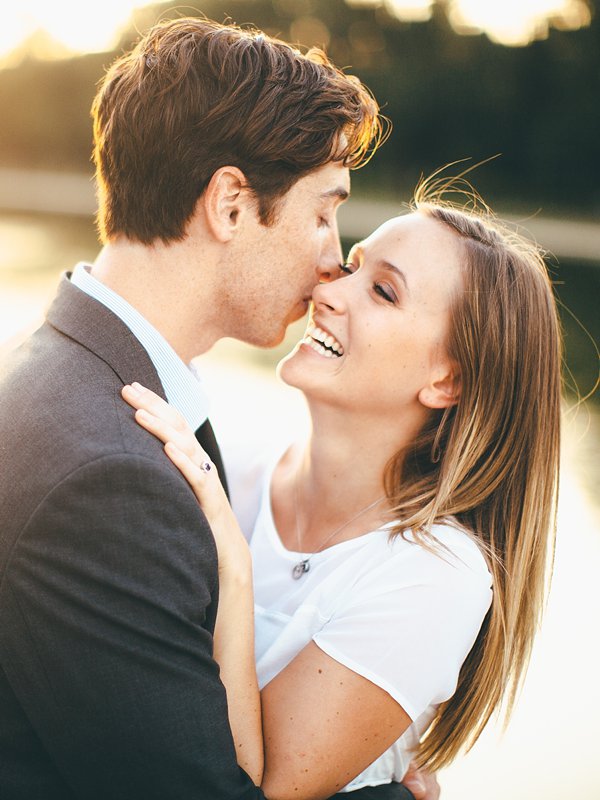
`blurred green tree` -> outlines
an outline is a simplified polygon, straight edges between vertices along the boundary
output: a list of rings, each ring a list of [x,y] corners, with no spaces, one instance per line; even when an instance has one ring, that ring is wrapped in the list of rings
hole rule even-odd
[[[114,56],[128,46],[153,21],[166,16],[199,13],[218,20],[253,25],[301,46],[323,45],[337,64],[360,76],[373,91],[393,125],[392,136],[365,170],[357,172],[354,182],[355,192],[380,196],[407,196],[420,176],[448,162],[469,157],[474,163],[498,153],[502,155],[476,174],[475,184],[494,205],[510,204],[513,209],[594,217],[600,209],[600,190],[594,176],[600,173],[600,150],[597,144],[600,131],[600,24],[594,15],[589,27],[574,31],[551,29],[547,38],[518,49],[495,44],[485,34],[461,36],[451,28],[442,3],[436,4],[429,22],[404,23],[383,6],[353,7],[343,0],[231,0],[227,3],[203,0],[197,10],[177,3],[162,4],[141,10],[115,51],[65,60],[39,61],[27,56],[18,66],[0,71],[0,105],[4,110],[0,131],[0,165],[90,171],[91,132],[89,110],[97,81]]]

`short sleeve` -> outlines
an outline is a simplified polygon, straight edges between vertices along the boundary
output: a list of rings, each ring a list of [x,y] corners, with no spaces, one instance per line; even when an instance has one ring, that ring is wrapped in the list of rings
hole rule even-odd
[[[391,554],[379,565],[366,568],[352,587],[348,588],[326,624],[313,638],[316,644],[335,660],[384,689],[396,700],[414,721],[429,707],[447,700],[455,690],[461,666],[474,643],[491,602],[491,578],[482,556],[466,534],[457,532],[464,539],[459,558],[434,553],[413,542],[397,541],[391,544]]]

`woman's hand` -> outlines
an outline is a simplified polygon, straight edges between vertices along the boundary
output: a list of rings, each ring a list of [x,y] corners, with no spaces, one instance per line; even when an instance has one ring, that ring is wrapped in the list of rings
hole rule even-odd
[[[206,516],[214,536],[218,552],[219,574],[219,602],[213,640],[213,654],[220,667],[220,676],[227,693],[229,719],[239,764],[258,785],[261,781],[264,763],[260,697],[254,659],[254,605],[250,551],[228,501],[215,467],[197,441],[194,433],[180,414],[156,394],[137,383],[123,387],[122,397],[136,409],[135,418],[138,423],[164,443],[166,454],[189,482]]]
[[[216,469],[196,439],[195,434],[180,413],[152,391],[136,383],[122,387],[122,396],[136,410],[135,419],[143,427],[163,442],[166,454],[187,480],[194,492],[211,527],[217,545],[220,577],[232,570],[246,572],[250,566],[248,547],[229,503]]]
[[[411,762],[402,782],[412,793],[416,800],[439,800],[440,794],[440,788],[436,774],[419,768],[415,762]]]

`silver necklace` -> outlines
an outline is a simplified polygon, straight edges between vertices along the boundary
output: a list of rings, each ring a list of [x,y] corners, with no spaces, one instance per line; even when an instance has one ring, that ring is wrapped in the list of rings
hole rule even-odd
[[[313,556],[321,552],[332,539],[351,523],[370,510],[385,499],[386,495],[383,495],[362,509],[356,514],[328,535],[317,550],[312,553],[308,554],[292,568],[292,577],[297,580],[310,570],[310,562]],[[302,553],[300,529],[298,514],[298,481],[296,480],[294,487],[295,514],[296,534],[298,551]]]

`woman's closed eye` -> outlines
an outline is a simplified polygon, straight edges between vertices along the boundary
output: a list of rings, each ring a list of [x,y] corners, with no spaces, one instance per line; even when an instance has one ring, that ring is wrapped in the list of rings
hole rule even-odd
[[[376,282],[374,282],[373,286],[374,292],[388,302],[395,304],[398,298],[392,288],[388,284],[384,284]]]
[[[396,293],[388,283],[382,283],[375,281],[373,284],[373,289],[375,293],[387,302],[394,304],[397,303],[398,299]],[[350,261],[349,261],[339,265],[341,277],[354,274],[359,268],[357,265]]]

